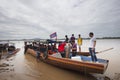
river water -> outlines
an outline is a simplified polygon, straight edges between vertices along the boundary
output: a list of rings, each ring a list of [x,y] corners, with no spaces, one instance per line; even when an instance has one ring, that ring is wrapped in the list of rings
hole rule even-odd
[[[113,79],[115,75],[115,73],[120,73],[120,63],[119,65],[120,57],[120,39],[100,39],[102,40],[97,40],[96,51],[102,51],[110,48],[114,48],[108,51],[97,54],[97,57],[100,58],[107,59],[109,60],[109,64],[107,69],[105,73],[101,75],[99,74],[86,74],[84,73],[71,71],[59,68],[42,62],[43,61],[37,62],[35,58],[35,57],[32,56],[27,54],[25,56],[24,53],[24,45],[23,41],[15,41],[16,44],[15,45],[16,47],[21,48],[20,52],[19,52],[14,56],[6,60],[1,60],[0,63],[5,63],[10,65],[2,68],[4,68],[7,70],[0,71],[0,80],[94,80],[101,79],[98,77],[105,76],[106,76],[110,78],[111,79]],[[88,40],[83,40],[82,51],[88,51],[88,47],[87,46],[89,42]]]

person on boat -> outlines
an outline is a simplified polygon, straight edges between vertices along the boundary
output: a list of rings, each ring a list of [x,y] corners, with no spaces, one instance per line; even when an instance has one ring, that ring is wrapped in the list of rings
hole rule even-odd
[[[76,56],[77,52],[77,45],[74,40],[72,43],[72,56]]]
[[[27,43],[28,42],[24,42],[24,53],[25,55],[28,48]]]
[[[69,58],[70,53],[72,45],[70,45],[72,44],[67,41],[65,47],[65,52],[66,56],[64,57]]]
[[[57,49],[56,44],[55,42],[53,46],[52,44],[52,50],[53,54],[57,52]]]
[[[69,39],[67,35],[65,35],[65,42],[69,42]]]
[[[52,46],[50,45],[48,45],[48,54],[50,54],[51,56],[52,52]]]
[[[42,53],[44,53],[46,50],[46,45],[43,44],[40,46],[40,50],[38,50]]]
[[[60,44],[59,42],[58,48],[58,52],[60,52],[62,57],[65,58],[65,47],[66,43],[65,42],[61,42]]]
[[[75,38],[73,33],[70,39],[71,43],[75,42]]]
[[[39,61],[40,61],[40,52],[38,51],[36,51],[36,60]]]
[[[79,52],[81,52],[81,51],[82,39],[80,34],[79,33],[77,41],[79,48]]]
[[[91,56],[91,58],[93,62],[97,62],[98,61],[96,55],[95,49],[96,45],[96,38],[94,37],[94,33],[92,32],[89,33],[90,41],[89,48],[89,52]]]
[[[44,56],[45,52],[46,52],[47,46],[43,44],[41,44],[37,49],[36,53],[36,57],[37,61],[39,61],[41,56],[42,59],[45,59],[46,56]]]
[[[56,44],[53,45],[53,44],[49,45],[48,46],[48,54],[50,55],[54,54],[57,50],[56,49]]]

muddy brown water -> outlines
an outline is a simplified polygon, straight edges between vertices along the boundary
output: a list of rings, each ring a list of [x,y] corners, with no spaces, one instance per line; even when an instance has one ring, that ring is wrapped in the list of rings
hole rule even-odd
[[[120,60],[120,54],[119,47],[118,43],[120,43],[120,39],[116,39],[118,40],[98,40],[97,43],[96,50],[99,51],[103,50],[107,48],[114,47],[114,49],[103,53],[98,54],[97,57],[105,59],[108,59],[110,62],[108,68],[105,73],[101,75],[102,74],[87,74],[79,72],[72,71],[64,69],[59,68],[42,62],[43,61],[37,62],[35,58],[35,57],[32,56],[28,54],[24,55],[24,50],[23,41],[17,41],[15,42],[17,47],[21,48],[21,50],[14,56],[13,56],[6,60],[6,59],[1,60],[0,63],[0,64],[4,63],[8,66],[0,67],[0,80],[110,80],[105,77],[105,76],[109,77],[112,80],[114,78],[115,74],[116,73],[120,73],[120,65],[118,63]],[[86,40],[82,42],[85,43],[82,47],[82,51],[87,51],[87,43],[90,41]],[[103,79],[103,77],[105,78],[107,79]]]

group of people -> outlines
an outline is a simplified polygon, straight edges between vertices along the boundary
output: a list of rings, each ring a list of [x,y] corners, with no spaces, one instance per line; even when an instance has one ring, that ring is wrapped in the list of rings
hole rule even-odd
[[[81,52],[82,39],[80,34],[78,34],[78,38],[75,38],[74,34],[72,34],[72,37],[71,35],[70,40],[66,34],[65,37],[65,41],[59,44],[58,49],[59,52],[61,53],[62,57],[71,58],[71,56],[76,56],[77,52],[77,46],[78,43],[79,50],[78,51]],[[94,62],[97,62],[98,61],[96,55],[95,51],[96,41],[96,37],[95,39],[94,34],[95,33],[91,32],[89,34],[90,39],[89,48],[89,52],[91,56],[91,60]],[[75,39],[77,39],[77,45],[75,42]]]
[[[65,37],[65,41],[59,43],[58,48],[56,48],[56,43],[53,44],[55,45],[43,45],[42,43],[42,46],[39,42],[39,44],[35,43],[34,42],[32,48],[36,49],[34,50],[38,49],[36,50],[41,52],[37,52],[37,59],[39,59],[39,57],[41,54],[39,53],[44,53],[47,49],[48,54],[50,54],[50,55],[57,52],[58,51],[61,55],[63,58],[71,58],[72,56],[76,56],[77,54],[77,45],[78,43],[79,49],[78,51],[81,52],[82,39],[80,34],[78,34],[78,38],[76,38],[75,37],[73,33],[72,36],[71,35],[70,40],[66,34]],[[94,62],[97,62],[97,59],[95,51],[96,42],[96,38],[94,37],[94,33],[92,32],[89,33],[90,41],[89,48],[89,52],[91,56],[91,60]],[[27,43],[27,42],[25,42],[25,52],[24,52],[25,54],[28,48]],[[77,39],[77,43],[74,41]]]
[[[70,40],[66,34],[65,37],[65,41],[59,44],[58,49],[59,52],[61,53],[62,57],[70,58],[72,56],[76,56],[77,52],[77,44],[75,43],[75,39],[76,39],[73,33],[71,37]],[[78,37],[79,35],[77,42],[78,40],[79,50],[81,52],[82,39],[79,33]]]
[[[39,61],[41,56],[43,59],[43,55],[46,51],[47,47],[50,47],[44,44],[39,43],[41,42],[24,42],[25,47],[24,48],[24,54],[26,54],[28,49],[28,48],[33,49],[36,53],[36,60]]]
[[[75,35],[73,33],[70,39],[70,41],[67,35],[65,35],[65,39],[66,37],[65,42],[70,42],[71,44],[75,43],[75,39],[77,39],[73,36]],[[77,40],[77,41],[79,48],[79,52],[81,52],[82,39],[80,34],[79,33]]]

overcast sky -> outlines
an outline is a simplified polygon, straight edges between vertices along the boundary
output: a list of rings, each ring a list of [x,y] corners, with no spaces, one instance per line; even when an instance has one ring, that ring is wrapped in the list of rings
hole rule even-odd
[[[65,38],[63,37],[67,34],[70,38],[71,34],[73,34],[77,37],[78,34],[81,34],[83,38],[84,37],[88,37],[88,33],[90,32],[94,32],[97,38],[98,37],[106,37],[104,36],[120,37],[120,1],[118,0],[0,0],[0,39],[15,39],[34,38],[49,38],[49,35],[54,32],[57,32],[58,38]]]

